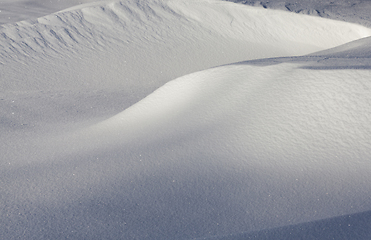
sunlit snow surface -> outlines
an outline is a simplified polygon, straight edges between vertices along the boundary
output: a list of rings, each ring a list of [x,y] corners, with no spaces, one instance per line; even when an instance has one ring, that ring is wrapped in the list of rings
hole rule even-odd
[[[183,0],[151,1],[130,0],[90,2],[40,18],[1,25],[0,34],[0,239],[368,239],[371,234],[371,178],[371,61],[371,30],[355,24],[213,0],[187,1]]]

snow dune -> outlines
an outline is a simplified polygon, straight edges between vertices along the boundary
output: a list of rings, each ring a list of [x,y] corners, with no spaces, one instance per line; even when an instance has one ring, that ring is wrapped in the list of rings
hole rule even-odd
[[[219,1],[131,1],[122,2],[96,3],[80,6],[73,10],[62,12],[33,20],[3,25],[0,49],[2,77],[14,80],[1,82],[1,89],[8,91],[70,89],[134,88],[138,81],[146,81],[150,92],[170,80],[185,74],[228,63],[259,58],[305,54],[337,46],[370,35],[370,30],[357,25],[269,10],[260,9]],[[35,71],[41,64],[45,71]],[[15,70],[22,64],[23,71]]]
[[[371,210],[370,200],[371,110],[370,56],[371,30],[359,25],[212,0],[192,1],[128,1],[89,3],[37,19],[4,25],[0,31],[1,143],[0,237],[6,239],[26,238],[31,239],[184,239],[207,238],[233,239],[255,235],[263,239],[265,232],[284,238],[291,228],[303,237],[299,229],[305,228],[314,235],[321,233],[321,227],[346,222],[341,215],[350,215],[357,219],[353,223],[371,220],[367,212]],[[330,230],[330,237],[354,236],[360,232],[349,226],[344,231]]]

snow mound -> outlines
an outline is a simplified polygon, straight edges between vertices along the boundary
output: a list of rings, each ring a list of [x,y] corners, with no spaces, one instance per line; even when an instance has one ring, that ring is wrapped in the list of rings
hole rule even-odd
[[[4,25],[0,32],[0,69],[2,73],[1,89],[5,91],[40,90],[103,89],[130,88],[134,91],[140,91],[135,87],[140,83],[147,82],[147,94],[172,79],[193,72],[228,63],[259,58],[306,54],[336,46],[371,35],[370,30],[357,25],[312,17],[245,6],[219,1],[186,1],[176,0],[158,1],[130,0],[128,1],[101,2],[78,6],[72,9],[33,20]],[[44,71],[36,71],[42,64]],[[18,71],[20,65],[25,71]]]
[[[352,58],[371,58],[371,38],[367,37],[359,40],[353,41],[349,43],[330,49],[312,54],[313,55],[327,55],[330,57]]]
[[[219,236],[235,233],[261,230],[307,222],[370,210],[371,204],[369,199],[371,163],[369,159],[371,152],[371,129],[369,122],[371,115],[370,68],[338,68],[337,63],[363,61],[363,65],[370,66],[369,60],[357,58],[341,58],[334,55],[330,66],[327,61],[330,55],[269,59],[223,66],[189,74],[169,82],[138,103],[113,117],[84,129],[69,133],[44,145],[48,149],[53,149],[52,156],[47,157],[47,162],[33,164],[25,168],[10,168],[3,179],[14,184],[6,185],[9,196],[16,194],[26,209],[32,208],[27,201],[37,202],[54,211],[39,213],[44,208],[39,205],[31,211],[31,216],[22,212],[32,219],[42,216],[53,221],[61,231],[49,236],[56,236],[67,229],[85,231],[94,236],[105,236],[108,228],[114,238],[129,238],[135,236],[141,239],[188,238]],[[44,224],[29,222],[20,225],[43,232]],[[320,70],[312,66],[323,63],[325,67]],[[37,195],[29,191],[30,185],[36,189]],[[18,190],[10,190],[15,183]],[[14,222],[19,219],[13,215]],[[85,230],[93,226],[94,230]]]

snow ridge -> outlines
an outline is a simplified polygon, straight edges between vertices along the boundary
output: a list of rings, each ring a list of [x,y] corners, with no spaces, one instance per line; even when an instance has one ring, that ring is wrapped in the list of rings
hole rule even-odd
[[[132,1],[114,2],[107,4],[98,3],[83,5],[68,11],[64,11],[34,20],[5,25],[1,32],[1,57],[8,58],[20,53],[27,55],[41,52],[45,54],[48,48],[53,52],[57,52],[71,48],[78,44],[91,48],[102,47],[107,44],[120,45],[138,38],[143,41],[150,41],[161,42],[166,38],[161,34],[168,32],[169,25],[164,27],[163,22],[169,23],[175,21],[184,26],[189,19],[198,20],[198,24],[205,24],[206,29],[212,29],[220,34],[234,38],[252,40],[257,33],[257,41],[267,41],[273,43],[284,37],[285,41],[298,41],[304,44],[311,44],[318,47],[327,48],[345,43],[369,35],[369,30],[361,27],[345,23],[326,22],[322,19],[307,17],[298,18],[291,14],[285,14],[286,25],[282,21],[282,15],[272,14],[268,11],[256,9],[243,8],[226,3],[213,6],[220,8],[223,4],[226,9],[220,13],[214,10],[221,17],[217,18],[215,14],[202,15],[206,8],[210,8],[209,3],[199,2],[197,7],[187,8],[188,4],[181,1],[170,1],[169,3],[161,1]],[[285,35],[272,30],[276,25],[280,25],[283,33],[290,29],[296,35]],[[267,15],[267,22],[261,21],[260,15]],[[317,24],[308,25],[306,21],[313,21]],[[212,22],[211,19],[219,19],[218,24]],[[286,23],[295,20],[295,26]],[[185,44],[191,39],[184,38]],[[308,39],[312,34],[316,35]],[[233,19],[238,18],[239,22]],[[246,14],[248,10],[251,14]]]

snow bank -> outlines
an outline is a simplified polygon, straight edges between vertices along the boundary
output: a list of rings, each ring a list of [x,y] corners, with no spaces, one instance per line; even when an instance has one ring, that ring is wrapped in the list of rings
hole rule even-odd
[[[41,90],[121,89],[130,88],[134,93],[143,87],[145,81],[147,87],[144,91],[148,94],[168,81],[189,73],[228,63],[259,58],[306,54],[336,46],[370,35],[369,29],[356,25],[289,13],[255,8],[217,1],[131,1],[96,3],[32,20],[5,25],[0,32],[0,69],[2,73],[1,90],[6,91]],[[43,71],[34,70],[43,65]],[[25,70],[19,72],[20,66]]]
[[[19,211],[27,220],[11,215],[12,221],[29,230],[28,234],[42,233],[49,237],[65,236],[64,232],[68,230],[70,239],[91,236],[128,239],[134,236],[141,239],[191,238],[260,230],[370,210],[369,192],[370,154],[370,98],[369,69],[339,69],[312,70],[311,65],[326,62],[327,57],[316,57],[270,59],[263,61],[257,66],[255,61],[220,67],[191,74],[170,82],[130,108],[115,116],[85,129],[64,136],[65,140],[55,140],[54,156],[48,156],[48,162],[30,164],[25,168],[9,168],[4,174],[6,203],[15,196],[27,212],[11,204],[5,206],[7,215]],[[37,222],[39,218],[46,218],[53,232],[43,222]],[[5,226],[17,232],[15,228],[4,222]]]

